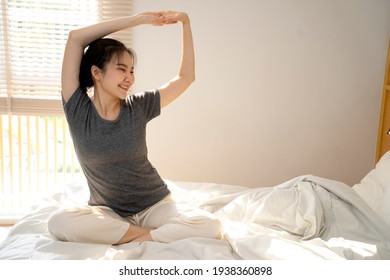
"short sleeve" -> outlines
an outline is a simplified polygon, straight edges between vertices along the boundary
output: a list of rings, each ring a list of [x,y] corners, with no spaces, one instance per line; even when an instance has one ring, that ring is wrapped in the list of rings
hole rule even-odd
[[[161,114],[160,95],[159,90],[155,89],[157,90],[152,90],[139,93],[131,95],[129,98],[129,102],[133,104],[137,104],[141,107],[147,121],[149,121]]]
[[[82,124],[79,122],[86,122],[88,117],[91,112],[91,100],[86,92],[82,91],[79,87],[76,90],[67,102],[63,100],[63,105],[66,118],[71,129]]]

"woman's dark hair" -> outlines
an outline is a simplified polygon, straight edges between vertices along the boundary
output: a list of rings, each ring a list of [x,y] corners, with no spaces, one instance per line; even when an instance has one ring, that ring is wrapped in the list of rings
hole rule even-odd
[[[89,44],[82,58],[80,66],[79,78],[80,88],[85,92],[94,85],[91,72],[91,67],[95,65],[96,66],[101,69],[104,69],[108,62],[115,56],[120,56],[127,51],[133,59],[135,64],[135,53],[132,49],[128,48],[122,43],[114,39],[106,38],[101,38],[103,39],[98,39]]]

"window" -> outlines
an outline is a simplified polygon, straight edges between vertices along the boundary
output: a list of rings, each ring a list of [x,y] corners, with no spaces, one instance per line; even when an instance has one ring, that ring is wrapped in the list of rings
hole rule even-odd
[[[0,131],[0,223],[22,214],[37,197],[58,191],[66,181],[70,181],[81,174],[73,149],[66,122],[63,115],[60,90],[60,73],[64,48],[69,31],[76,28],[111,18],[130,15],[132,10],[131,1],[127,0],[2,0],[0,14]],[[112,35],[131,47],[131,29]]]
[[[15,220],[17,216],[23,215],[30,207],[33,204],[42,197],[61,191],[69,184],[83,179],[79,164],[75,155],[65,118],[61,116],[57,117],[51,116],[0,115],[0,128],[2,132],[0,140],[0,222],[7,223],[11,220]]]

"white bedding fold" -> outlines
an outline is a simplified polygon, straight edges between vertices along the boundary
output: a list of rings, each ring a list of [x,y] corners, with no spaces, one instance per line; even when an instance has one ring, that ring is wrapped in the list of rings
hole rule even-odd
[[[339,182],[313,176],[301,176],[274,187],[249,189],[244,187],[203,183],[167,182],[173,196],[178,203],[186,207],[200,208],[215,214],[223,223],[226,237],[222,240],[198,238],[185,239],[167,244],[154,242],[130,243],[117,246],[63,242],[55,240],[47,231],[47,220],[51,213],[58,208],[84,202],[77,198],[85,196],[75,192],[60,194],[44,200],[34,208],[11,229],[8,237],[0,246],[0,259],[175,259],[300,259],[304,260],[325,259],[390,259],[389,241],[390,229],[376,213],[348,186]]]
[[[348,186],[342,183],[313,176],[301,176],[272,188],[260,188],[251,190],[235,199],[216,213],[224,221],[227,238],[239,255],[243,258],[267,258],[277,259],[296,258],[296,254],[304,255],[308,258],[313,258],[313,255],[323,258],[331,257],[333,252],[343,258],[364,259],[368,258],[379,259],[390,259],[389,241],[390,229],[374,211]],[[291,248],[291,256],[286,252]],[[325,255],[323,248],[328,249]],[[362,245],[359,250],[357,243]]]

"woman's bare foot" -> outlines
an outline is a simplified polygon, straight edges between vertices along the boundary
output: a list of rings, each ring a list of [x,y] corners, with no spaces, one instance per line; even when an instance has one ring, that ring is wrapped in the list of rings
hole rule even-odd
[[[152,237],[151,236],[150,232],[142,236],[140,236],[140,237],[133,240],[132,242],[140,242],[149,241],[153,241]]]
[[[153,241],[153,240],[150,234],[151,228],[145,228],[134,225],[130,225],[129,228],[125,234],[115,245],[124,244],[124,243],[133,242]]]

